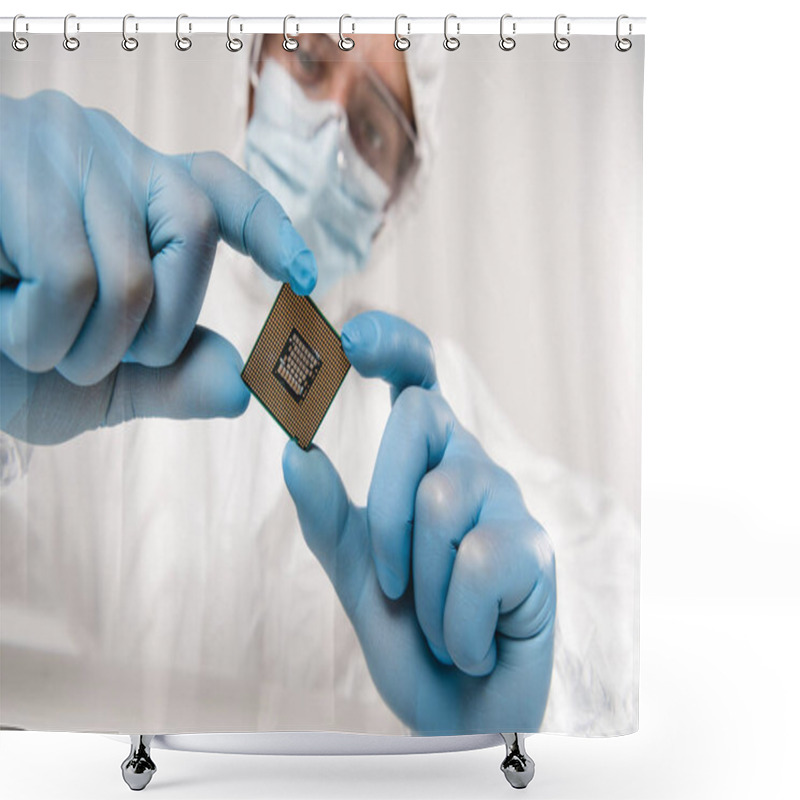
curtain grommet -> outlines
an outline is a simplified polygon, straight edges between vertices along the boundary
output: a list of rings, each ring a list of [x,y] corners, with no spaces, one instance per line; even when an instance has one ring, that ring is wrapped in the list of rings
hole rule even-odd
[[[127,22],[131,19],[135,19],[134,15],[130,14],[126,14],[123,18],[122,25],[122,40],[121,44],[122,48],[128,52],[135,51],[139,45],[138,39],[127,34]],[[134,29],[138,30],[138,24],[136,24]]]
[[[560,14],[555,17],[554,24],[554,37],[553,48],[560,52],[564,52],[569,49],[571,43],[568,37],[571,31],[571,24],[567,21],[566,28],[566,35],[563,36],[559,34],[559,21],[568,17],[564,14]]]
[[[395,17],[395,39],[394,46],[396,50],[403,52],[409,49],[411,45],[411,42],[407,35],[405,36],[400,35],[399,30],[399,23],[401,19],[408,19],[406,15],[402,14]],[[407,22],[407,33],[410,33],[410,24]]]
[[[243,42],[240,38],[231,36],[231,25],[232,21],[240,18],[236,15],[229,15],[227,22],[227,36],[226,47],[229,52],[235,53],[241,51],[243,47]]]
[[[288,15],[284,17],[283,30],[283,35],[284,39],[282,45],[284,50],[288,52],[293,52],[298,48],[299,44],[297,39],[289,35],[288,30],[288,24],[290,20],[296,20],[296,16]]]
[[[188,51],[192,46],[192,40],[187,36],[182,35],[180,29],[180,23],[182,19],[188,19],[188,14],[179,14],[176,19],[176,38],[175,45],[178,50],[182,52]],[[189,30],[191,33],[191,22],[189,25]]]
[[[455,14],[448,14],[444,19],[444,34],[443,47],[450,52],[456,51],[460,46],[461,42],[457,35],[453,36],[449,35],[448,28],[450,19],[456,19],[456,34],[460,34],[460,24]]]
[[[352,20],[352,16],[348,14],[343,14],[339,20],[339,40],[338,45],[341,50],[346,52],[352,50],[355,46],[355,42],[353,38],[344,36],[343,31],[343,25],[345,20],[348,19]],[[351,34],[355,32],[355,24],[353,22]]]
[[[516,45],[516,40],[511,35],[507,35],[504,30],[505,22],[508,18],[513,20],[512,14],[503,14],[500,19],[500,37],[499,46],[501,50],[508,52],[514,49]],[[516,23],[512,22],[512,33],[516,34]]]
[[[79,48],[80,44],[80,40],[76,37],[69,34],[68,28],[69,20],[77,18],[75,14],[70,13],[65,16],[64,21],[64,36],[63,45],[64,49],[70,52],[73,52]],[[76,30],[79,30],[79,24],[76,24]]]
[[[18,21],[21,19],[26,19],[25,15],[19,14],[14,16],[12,26],[12,47],[17,52],[24,52],[29,47],[29,40],[20,36],[17,30]]]

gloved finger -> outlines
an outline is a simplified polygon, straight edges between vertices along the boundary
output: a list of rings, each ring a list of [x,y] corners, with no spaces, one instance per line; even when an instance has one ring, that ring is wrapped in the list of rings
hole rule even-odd
[[[314,257],[280,205],[259,183],[220,153],[206,152],[181,157],[181,161],[210,200],[216,212],[220,234],[225,241],[239,251],[253,258],[268,275],[278,280],[290,283],[295,294],[308,295],[316,285],[317,269]]]
[[[309,451],[304,451],[293,441],[289,441],[284,450],[282,462],[285,482],[295,504],[303,535],[310,548],[329,576],[346,612],[352,616],[371,567],[371,559],[366,539],[366,530],[356,524],[355,513],[338,472],[323,451],[314,445]]]
[[[405,591],[409,580],[412,530],[416,494],[423,476],[441,461],[456,422],[450,408],[439,394],[413,386],[407,388],[398,396],[386,425],[379,449],[368,495],[367,518],[376,570],[382,590],[390,599],[398,599]]]
[[[96,142],[104,143],[113,156],[115,163],[141,207],[148,239],[148,250],[152,258],[154,293],[146,315],[126,354],[126,359],[150,366],[165,366],[175,361],[188,340],[198,317],[207,286],[219,236],[216,213],[205,193],[189,175],[184,165],[177,159],[163,156],[139,142],[115,117],[99,109],[89,109],[84,112],[91,123]]]
[[[36,372],[48,371],[61,360],[75,341],[94,299],[97,286],[95,267],[84,229],[84,221],[78,200],[55,162],[64,157],[62,141],[55,136],[51,142],[42,131],[36,134],[32,130],[28,132],[28,157],[24,159],[0,158],[0,236],[4,253],[2,272],[12,280],[4,280],[0,292],[0,350],[21,367]]]
[[[444,608],[453,567],[461,541],[472,528],[479,517],[487,485],[482,464],[473,459],[450,459],[447,452],[441,463],[422,478],[416,494],[413,527],[412,557],[415,606],[418,621],[432,651],[441,662],[447,664],[453,663],[446,649],[444,637]]]
[[[127,353],[135,361],[150,366],[164,366],[176,360],[188,340],[197,321],[206,291],[219,237],[214,209],[204,192],[173,160],[157,157],[152,164],[147,201],[146,220],[155,286],[154,296],[137,335]]]
[[[166,417],[176,419],[184,419],[240,416],[245,411],[251,394],[239,376],[244,364],[235,347],[226,339],[215,332],[197,325],[176,363],[162,368],[150,368],[136,364],[123,364],[120,368],[114,395],[109,406],[105,424],[114,425],[134,417]]]
[[[369,311],[357,315],[346,322],[342,328],[341,335],[342,345],[346,355],[358,372],[365,377],[379,377],[391,385],[393,402],[403,389],[409,386],[417,386],[427,389],[438,389],[433,349],[429,338],[419,329],[402,318],[380,311]]]
[[[247,406],[250,394],[240,378],[242,361],[234,346],[216,333],[198,326],[177,362],[169,366],[156,369],[124,362],[106,378],[91,386],[78,386],[68,381],[56,370],[41,374],[28,373],[4,358],[0,366],[2,382],[2,428],[16,437],[35,444],[55,444],[69,439],[83,432],[141,417],[166,417],[181,419],[238,416]]]
[[[461,542],[453,569],[444,610],[444,637],[447,650],[458,669],[472,676],[483,676],[493,672],[497,657],[496,632],[519,638],[533,638],[554,622],[555,606],[554,574],[552,552],[547,538],[533,520],[506,518],[480,522]],[[499,621],[503,614],[512,618],[511,624],[501,631]]]
[[[57,366],[63,376],[77,385],[90,385],[110,374],[122,360],[138,331],[153,296],[154,282],[146,233],[146,224],[141,211],[131,192],[132,178],[124,172],[130,168],[126,160],[117,165],[115,155],[100,145],[85,176],[83,209],[86,231],[97,271],[98,281],[97,299],[71,349]]]

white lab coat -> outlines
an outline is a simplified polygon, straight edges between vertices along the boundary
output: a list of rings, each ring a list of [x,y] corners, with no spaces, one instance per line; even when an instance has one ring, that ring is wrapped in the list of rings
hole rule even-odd
[[[2,724],[26,728],[155,733],[300,730],[408,733],[374,688],[357,638],[324,571],[305,544],[280,468],[286,435],[255,400],[241,418],[200,421],[144,420],[85,434],[60,446],[26,449],[27,471],[2,488],[0,515],[2,542]],[[609,495],[552,461],[535,455],[500,412],[480,376],[454,341],[434,342],[442,392],[461,421],[520,483],[529,509],[553,538],[557,561],[558,619],[553,683],[542,730],[595,735],[626,732],[636,728],[637,632],[637,530],[633,519]],[[352,371],[314,441],[330,455],[355,502],[363,503],[389,407],[388,389],[380,381],[363,379]],[[201,320],[230,338],[246,357],[275,295],[275,284],[262,277],[250,262],[221,246]],[[331,319],[340,326],[344,310]]]

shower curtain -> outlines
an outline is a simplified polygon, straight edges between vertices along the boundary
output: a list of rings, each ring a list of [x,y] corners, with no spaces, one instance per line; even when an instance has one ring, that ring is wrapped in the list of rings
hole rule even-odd
[[[548,35],[519,36],[511,49],[489,35],[463,36],[447,49],[438,35],[412,35],[408,49],[392,35],[353,35],[354,47],[327,34],[242,36],[241,47],[222,36],[143,35],[129,28],[125,36],[107,34],[32,36],[23,51],[0,39],[0,137],[1,563],[0,724],[5,727],[114,733],[323,731],[424,735],[521,731],[603,736],[631,733],[638,727],[641,247],[643,36],[621,50],[614,35],[573,36],[564,50]]]

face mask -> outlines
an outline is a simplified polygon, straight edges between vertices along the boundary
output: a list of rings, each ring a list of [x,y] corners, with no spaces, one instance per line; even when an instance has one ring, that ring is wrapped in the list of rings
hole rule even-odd
[[[356,151],[347,132],[345,112],[336,102],[309,99],[301,87],[276,60],[268,59],[263,63],[260,78],[255,91],[253,115],[248,126],[245,145],[245,161],[248,172],[278,200],[316,258],[319,273],[314,296],[320,297],[343,276],[365,269],[372,241],[382,222],[384,208],[390,196],[390,189]]]

